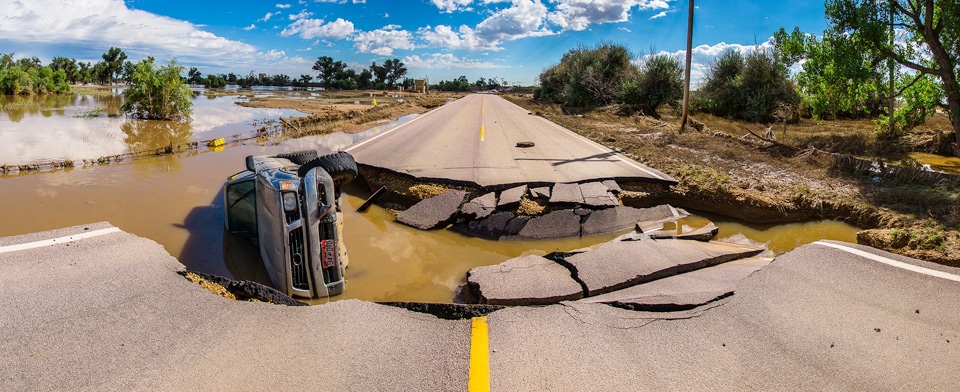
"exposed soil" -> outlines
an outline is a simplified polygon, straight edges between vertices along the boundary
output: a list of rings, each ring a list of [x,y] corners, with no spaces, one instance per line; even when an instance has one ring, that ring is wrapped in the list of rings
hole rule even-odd
[[[953,140],[948,119],[939,113],[897,144],[877,140],[871,120],[820,121],[805,119],[784,129],[782,124],[772,126],[776,143],[761,140],[767,132],[767,126],[732,121],[711,116],[693,115],[703,126],[700,131],[690,127],[683,133],[679,132],[679,119],[671,113],[664,113],[661,120],[640,116],[617,116],[617,108],[605,108],[580,114],[567,114],[556,105],[543,105],[525,97],[506,97],[530,111],[668,174],[680,181],[663,200],[681,207],[712,212],[756,223],[792,222],[815,219],[838,219],[866,229],[857,235],[859,242],[904,255],[960,267],[960,181],[915,181],[911,178],[886,177],[847,170],[840,162],[849,155],[870,156],[877,154],[892,161],[897,159],[899,153],[914,151],[948,152],[956,148],[943,141]]]

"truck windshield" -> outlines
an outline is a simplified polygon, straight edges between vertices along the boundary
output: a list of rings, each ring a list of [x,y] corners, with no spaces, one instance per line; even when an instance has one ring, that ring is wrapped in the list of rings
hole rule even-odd
[[[228,230],[235,233],[244,233],[257,234],[256,205],[254,187],[256,187],[252,178],[249,180],[226,185],[226,207]]]

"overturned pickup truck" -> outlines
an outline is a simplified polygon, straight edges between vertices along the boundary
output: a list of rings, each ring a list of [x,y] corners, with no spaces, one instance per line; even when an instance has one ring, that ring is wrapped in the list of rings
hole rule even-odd
[[[342,185],[352,180],[358,174],[355,159],[345,151],[318,157],[316,151],[307,150],[270,156],[247,156],[246,169],[228,178],[224,189],[225,227],[228,232],[242,235],[255,243],[274,287],[293,297],[311,298],[326,297],[341,294],[344,288],[344,269],[348,261],[342,241],[342,219],[339,202]]]

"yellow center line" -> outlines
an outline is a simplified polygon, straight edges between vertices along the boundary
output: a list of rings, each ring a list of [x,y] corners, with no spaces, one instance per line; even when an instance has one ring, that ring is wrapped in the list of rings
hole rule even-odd
[[[488,326],[485,317],[476,317],[472,319],[472,325],[469,378],[468,391],[473,392],[482,391],[486,392],[490,391],[489,373]]]
[[[485,129],[484,125],[481,125],[480,136],[480,140],[481,142],[484,141],[485,135]]]

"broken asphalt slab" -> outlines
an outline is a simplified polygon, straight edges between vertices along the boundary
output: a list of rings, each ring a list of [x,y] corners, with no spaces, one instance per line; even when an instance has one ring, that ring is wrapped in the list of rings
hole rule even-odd
[[[733,295],[738,283],[751,274],[768,265],[774,259],[766,257],[757,256],[738,260],[626,288],[621,290],[579,300],[579,302],[604,303],[631,310],[644,311],[680,311],[690,309]]]
[[[461,213],[465,215],[472,216],[478,219],[486,218],[496,211],[497,205],[497,201],[495,192],[490,192],[475,198],[464,204],[461,209]]]
[[[499,305],[542,305],[558,303],[562,301],[579,299],[583,297],[583,287],[572,278],[568,269],[553,261],[534,254],[511,259],[496,265],[472,268],[467,275],[468,285],[479,298],[482,304]]]
[[[665,222],[677,220],[690,215],[685,211],[666,204],[654,207],[646,208],[637,208],[625,206],[620,206],[593,211],[583,224],[582,232],[583,236],[621,231],[636,227],[643,227],[649,230],[659,229]]]
[[[688,232],[677,233],[676,231],[655,230],[648,233],[649,238],[656,239],[669,239],[667,238],[703,241],[708,241],[715,236],[719,232],[719,228],[710,221],[707,225]]]
[[[584,202],[580,187],[577,183],[556,183],[553,187],[551,196],[549,200],[549,204],[581,204]]]
[[[443,226],[451,221],[460,208],[467,193],[460,190],[451,189],[437,196],[422,200],[406,210],[400,212],[397,217],[397,221],[422,230],[429,230]]]
[[[584,204],[593,207],[609,207],[618,206],[620,203],[615,195],[613,195],[609,187],[600,182],[587,182],[579,185]]]
[[[581,217],[570,209],[565,209],[551,212],[538,217],[530,218],[523,227],[519,230],[515,236],[509,236],[505,239],[518,240],[535,240],[557,238],[579,237],[581,233]]]
[[[511,209],[519,206],[522,198],[527,191],[527,185],[523,185],[505,190],[500,195],[499,201],[497,205],[498,208],[507,209]]]
[[[563,263],[567,264],[587,289],[586,296],[591,297],[662,278],[734,260],[753,256],[761,253],[763,249],[718,242],[702,242],[668,239],[664,240],[619,241],[608,243],[594,250],[565,257]]]

